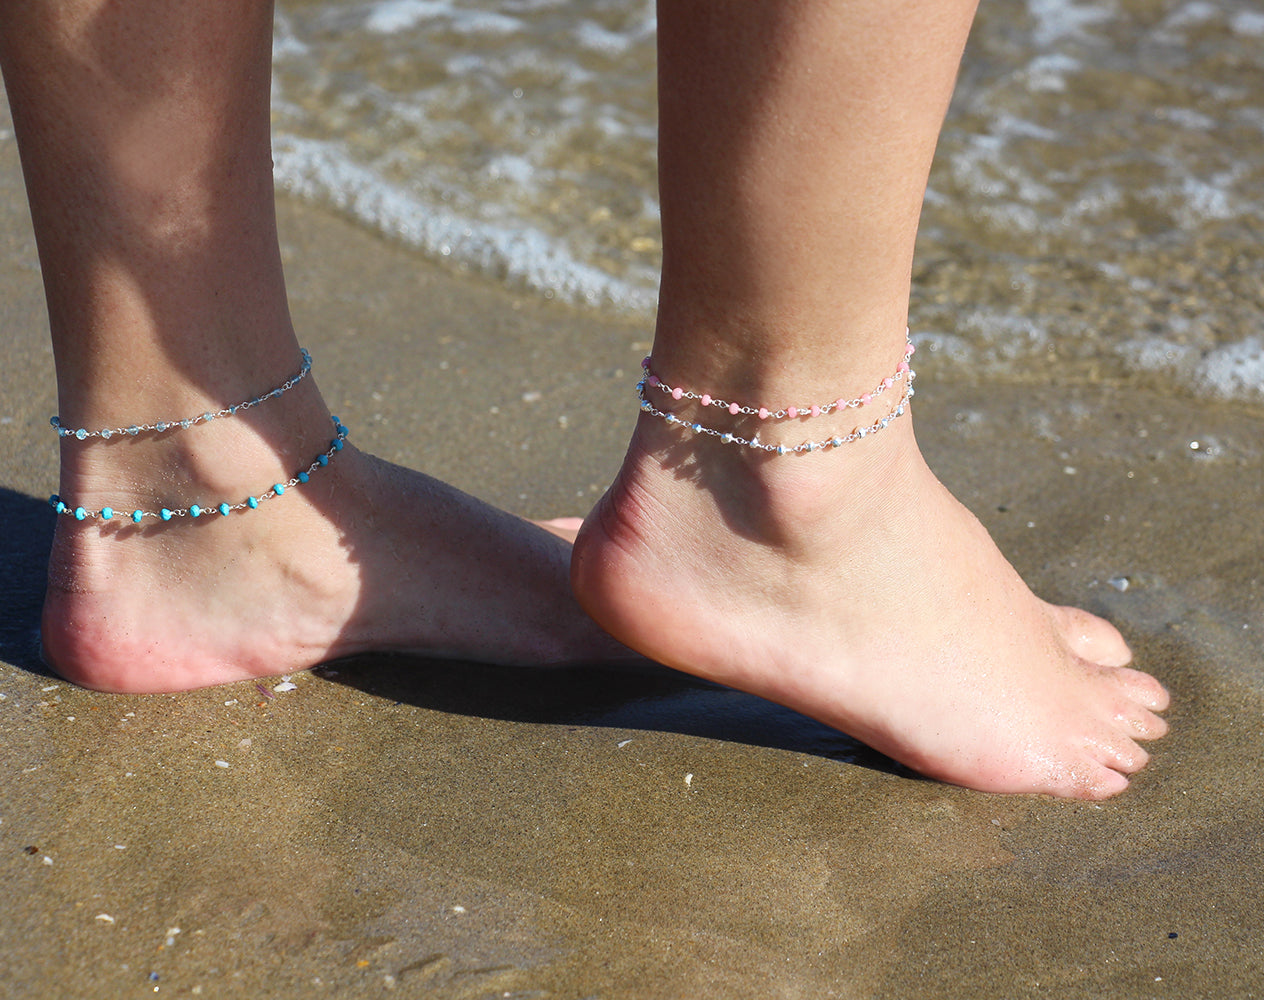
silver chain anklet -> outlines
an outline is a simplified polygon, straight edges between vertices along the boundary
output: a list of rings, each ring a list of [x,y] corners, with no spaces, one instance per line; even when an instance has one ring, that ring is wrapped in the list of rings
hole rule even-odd
[[[134,436],[146,432],[163,432],[176,429],[188,429],[192,426],[219,418],[233,416],[242,411],[256,406],[269,399],[279,397],[303,380],[311,371],[312,359],[307,350],[301,348],[302,366],[298,372],[281,384],[255,398],[215,411],[208,411],[192,417],[117,428],[108,428],[94,431],[83,428],[73,429],[62,426],[58,415],[50,418],[50,423],[61,438],[72,437],[80,441],[94,438],[108,440],[116,436]]]
[[[778,455],[810,453],[844,446],[881,431],[905,413],[915,393],[913,386],[916,375],[908,362],[915,350],[906,330],[906,343],[903,357],[894,374],[883,379],[874,390],[851,399],[840,397],[825,404],[811,404],[805,407],[789,406],[773,410],[714,398],[709,394],[669,386],[651,372],[652,357],[646,357],[642,363],[642,375],[636,386],[641,411],[693,433],[715,437],[723,443],[743,446]],[[658,389],[675,401],[686,400],[698,401],[703,407],[717,407],[734,416],[745,415],[760,419],[789,420],[812,418],[869,405],[887,390],[903,381],[903,390],[894,409],[882,417],[845,434],[838,434],[817,440],[807,440],[796,445],[770,444],[760,441],[758,435],[748,438],[659,409],[650,400],[647,389]]]
[[[328,465],[331,459],[343,449],[349,432],[337,416],[332,416],[336,434],[327,450],[315,458],[309,467],[286,481],[273,484],[269,489],[233,504],[225,502],[203,506],[199,504],[177,509],[162,507],[157,512],[136,508],[125,516],[138,525],[146,518],[154,518],[164,522],[183,517],[196,519],[204,515],[226,515],[238,511],[257,509],[261,503],[285,494],[286,490],[308,483],[312,474]],[[81,506],[72,507],[55,493],[48,501],[57,514],[71,517],[79,521],[92,521],[109,522],[122,513],[109,506],[104,506],[96,510],[89,510]]]

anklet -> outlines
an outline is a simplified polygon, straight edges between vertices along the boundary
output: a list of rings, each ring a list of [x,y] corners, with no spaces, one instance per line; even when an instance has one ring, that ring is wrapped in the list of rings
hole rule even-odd
[[[126,516],[134,523],[140,524],[145,518],[155,518],[164,522],[179,517],[198,518],[203,515],[227,515],[233,512],[257,509],[261,503],[284,494],[286,490],[309,482],[310,476],[319,469],[327,466],[336,453],[342,450],[350,431],[333,415],[332,420],[336,429],[336,436],[326,451],[316,457],[308,468],[286,481],[273,484],[268,490],[233,504],[222,502],[217,505],[202,506],[196,503],[181,509],[161,508],[158,512],[136,509]],[[107,505],[97,510],[88,510],[81,506],[72,507],[55,494],[48,500],[56,513],[81,521],[90,520],[105,522],[112,521],[119,512]]]
[[[215,411],[208,411],[192,417],[117,428],[109,428],[93,431],[82,428],[74,429],[62,427],[59,416],[52,416],[50,423],[61,438],[72,437],[81,440],[96,438],[108,440],[117,435],[135,436],[144,432],[164,432],[168,430],[183,429],[218,418],[236,415],[240,411],[256,406],[268,399],[281,396],[300,382],[309,374],[312,364],[311,356],[306,349],[301,348],[302,364],[299,372],[278,386],[250,400]]]
[[[906,343],[903,357],[893,375],[882,380],[872,391],[851,399],[840,397],[824,404],[811,404],[802,407],[791,406],[775,409],[747,405],[715,398],[710,395],[667,385],[651,372],[652,357],[648,356],[642,360],[643,377],[638,386],[638,395],[645,400],[645,386],[659,390],[674,400],[697,400],[702,406],[720,408],[732,415],[744,414],[766,419],[792,419],[814,417],[851,408],[858,408],[871,402],[901,379],[912,375],[908,360],[915,351],[915,346],[907,340],[908,332],[906,328]]]
[[[851,399],[841,397],[826,404],[812,404],[805,407],[789,406],[774,410],[717,399],[708,394],[669,386],[651,373],[651,356],[642,361],[642,376],[636,387],[641,411],[694,433],[715,437],[725,444],[733,444],[779,455],[808,453],[835,448],[857,441],[882,430],[905,413],[915,393],[913,386],[916,375],[908,362],[916,347],[906,339],[903,357],[894,374],[884,379],[873,391]],[[647,388],[659,389],[674,400],[696,400],[704,407],[717,407],[734,416],[743,415],[754,416],[761,420],[812,418],[868,405],[898,382],[903,382],[903,389],[895,408],[884,416],[845,434],[801,442],[797,445],[771,444],[760,441],[757,434],[749,439],[657,408],[648,397]]]
[[[816,441],[809,440],[793,446],[768,444],[759,440],[757,436],[749,439],[656,409],[642,394],[640,408],[643,412],[663,419],[668,423],[696,433],[717,438],[723,443],[743,446],[779,455],[795,453],[807,453],[841,447],[883,430],[893,420],[903,415],[915,393],[911,383],[915,375],[910,370],[905,388],[895,409],[881,418],[868,425],[856,428],[845,435],[836,435]]]

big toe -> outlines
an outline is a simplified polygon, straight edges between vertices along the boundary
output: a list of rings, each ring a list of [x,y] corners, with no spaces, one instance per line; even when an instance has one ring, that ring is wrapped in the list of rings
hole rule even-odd
[[[1076,655],[1088,661],[1102,666],[1120,667],[1132,661],[1131,650],[1121,634],[1112,624],[1097,616],[1078,608],[1063,606],[1052,606],[1053,615],[1064,640]]]

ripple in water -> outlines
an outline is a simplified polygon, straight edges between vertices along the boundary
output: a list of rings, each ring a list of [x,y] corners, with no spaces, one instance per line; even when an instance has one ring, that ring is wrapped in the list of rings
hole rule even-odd
[[[980,12],[932,175],[922,227],[913,308],[919,340],[943,366],[996,377],[1104,378],[1264,402],[1264,308],[1259,251],[1264,215],[1264,15],[1250,2],[995,0]],[[650,317],[660,252],[655,184],[654,5],[606,0],[380,0],[348,2],[283,2],[276,21],[274,107],[277,178],[282,190],[342,212],[440,262],[540,294]]]

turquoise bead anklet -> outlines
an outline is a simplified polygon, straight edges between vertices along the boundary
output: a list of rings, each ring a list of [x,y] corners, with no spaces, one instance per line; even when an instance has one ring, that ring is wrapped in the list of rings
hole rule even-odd
[[[203,516],[228,515],[234,512],[257,509],[261,503],[283,495],[288,489],[308,483],[311,475],[328,465],[332,458],[344,448],[349,431],[335,415],[332,419],[337,434],[325,452],[317,456],[306,470],[301,471],[287,481],[275,483],[267,490],[235,503],[221,502],[217,504],[191,504],[185,508],[161,508],[157,511],[135,509],[128,513],[106,505],[96,510],[70,505],[57,495],[51,495],[49,502],[56,513],[80,521],[109,522],[121,517],[138,524],[150,518],[165,522],[184,517],[197,519]]]

